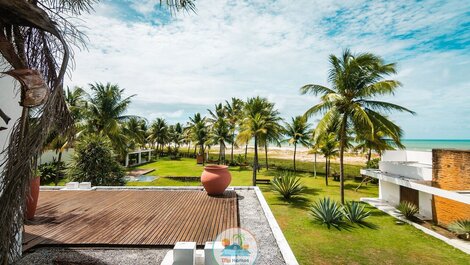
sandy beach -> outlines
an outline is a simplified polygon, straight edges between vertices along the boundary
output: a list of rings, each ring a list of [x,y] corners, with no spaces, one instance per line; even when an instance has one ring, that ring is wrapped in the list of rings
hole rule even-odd
[[[294,147],[268,147],[268,155],[270,158],[289,159],[293,158],[294,151]],[[347,153],[344,158],[345,164],[363,165],[366,163],[367,159],[365,154],[361,154]],[[296,159],[299,161],[314,161],[314,154],[309,152],[308,148],[301,147],[297,149]],[[245,154],[245,149],[243,148],[234,148],[234,154]],[[323,162],[324,158],[321,154],[317,154],[317,162]],[[265,151],[263,147],[259,149],[261,159],[264,156]],[[339,157],[336,157],[330,160],[334,163],[339,163]],[[249,146],[248,150],[249,154],[254,152],[254,148]],[[226,155],[230,155],[230,147],[228,147],[226,151]],[[211,147],[211,151],[218,150],[214,147]]]

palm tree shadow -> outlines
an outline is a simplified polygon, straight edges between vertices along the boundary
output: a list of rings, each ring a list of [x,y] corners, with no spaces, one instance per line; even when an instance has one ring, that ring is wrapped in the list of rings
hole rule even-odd
[[[364,221],[362,222],[356,223],[357,226],[361,228],[365,228],[364,227],[371,229],[376,230],[380,227],[378,225],[368,222]]]

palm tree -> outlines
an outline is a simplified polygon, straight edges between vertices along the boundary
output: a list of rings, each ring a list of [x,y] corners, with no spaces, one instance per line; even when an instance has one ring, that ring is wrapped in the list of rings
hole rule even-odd
[[[156,148],[157,156],[163,152],[163,148],[164,144],[166,144],[168,137],[168,126],[166,121],[162,118],[158,118],[151,124],[150,129],[150,135],[149,137],[153,144],[154,146],[156,143]]]
[[[188,126],[187,126],[192,133],[190,134],[192,135],[194,140],[195,140],[194,136],[195,136],[194,132],[196,124],[197,124],[204,120],[203,119],[200,113],[195,113],[193,117],[189,117],[189,119]],[[197,149],[198,145],[196,143],[194,151],[194,156],[196,156]]]
[[[367,153],[367,161],[366,165],[369,165],[370,159],[371,161],[372,151],[376,151],[380,156],[384,150],[394,150],[395,148],[404,149],[405,147],[401,142],[400,138],[402,137],[401,129],[398,133],[398,135],[388,135],[378,127],[373,133],[367,132],[362,132],[356,135],[355,141],[359,144],[355,146],[355,150],[359,150],[363,152],[363,153]]]
[[[331,158],[336,156],[338,153],[338,143],[336,134],[332,132],[330,132],[323,135],[318,138],[317,138],[319,150],[321,152],[325,159],[325,183],[327,187],[328,185],[328,179],[330,175],[330,172]]]
[[[229,125],[230,125],[231,141],[230,139],[231,147],[231,156],[230,158],[232,165],[234,161],[233,151],[234,153],[235,138],[237,127],[239,124],[242,118],[243,107],[244,103],[241,99],[236,98],[232,97],[230,102],[226,101],[225,109]]]
[[[87,119],[87,128],[88,132],[104,135],[111,141],[113,147],[120,155],[124,155],[127,151],[127,139],[123,133],[122,124],[132,116],[128,115],[124,115],[134,95],[124,98],[123,97],[124,89],[120,89],[118,85],[114,85],[109,83],[105,85],[101,83],[90,84],[90,87],[92,94],[88,100]]]
[[[314,174],[314,178],[318,177],[317,176],[317,155],[320,151],[320,143],[319,141],[315,136],[313,131],[312,136],[310,140],[311,144],[310,149],[311,147],[311,153],[315,154],[314,155],[314,166],[313,170]]]
[[[267,99],[258,97],[254,97],[247,100],[247,101],[244,107],[244,118],[241,125],[241,131],[237,137],[240,141],[244,141],[248,139],[254,138],[254,149],[253,172],[253,176],[252,180],[254,185],[256,185],[256,176],[258,168],[258,145],[261,138],[266,135],[268,128],[272,127],[274,123],[278,123],[280,120],[278,111],[274,109],[274,104],[267,101]]]
[[[222,163],[225,164],[225,152],[226,146],[225,142],[230,142],[230,129],[229,125],[226,120],[226,108],[220,103],[215,105],[215,110],[213,113],[209,108],[208,111],[210,116],[208,120],[212,127],[210,134],[211,144],[219,144],[219,155],[218,164]]]
[[[231,140],[230,128],[229,125],[225,119],[220,119],[214,123],[211,131],[210,134],[211,143],[220,145],[219,146],[219,163],[225,164],[225,156],[226,142],[230,142]]]
[[[71,90],[68,86],[65,92],[65,100],[72,117],[75,121],[76,123],[83,119],[85,115],[84,111],[82,111],[86,108],[87,104],[85,98],[88,94],[80,87],[77,86],[72,89]]]
[[[395,63],[386,64],[383,59],[370,53],[352,54],[347,48],[339,58],[334,55],[330,55],[329,83],[333,84],[331,88],[315,84],[307,84],[300,89],[302,94],[321,95],[321,102],[313,106],[305,112],[305,116],[309,117],[318,113],[324,114],[317,126],[316,131],[322,135],[333,121],[339,123],[340,159],[340,184],[341,202],[344,203],[344,154],[345,148],[348,144],[348,131],[352,128],[354,132],[367,130],[373,132],[378,125],[391,135],[398,135],[400,128],[385,116],[384,112],[396,111],[414,113],[408,109],[392,103],[375,100],[379,96],[393,94],[401,84],[395,80],[385,80],[386,76],[397,73]]]
[[[294,149],[293,164],[294,171],[296,171],[296,158],[297,144],[301,144],[301,145],[306,147],[310,146],[310,138],[311,130],[310,126],[307,122],[306,118],[302,116],[297,116],[294,118],[292,118],[291,123],[285,123],[285,133],[288,137],[287,142],[294,145]]]
[[[145,144],[146,135],[146,131],[144,127],[143,129],[142,123],[146,124],[145,123],[145,120],[135,117],[131,117],[126,121],[124,122],[122,130],[124,134],[127,138],[127,148],[130,149],[134,149],[139,147],[143,147]]]
[[[191,121],[195,122],[191,128],[192,128],[192,132],[196,145],[200,147],[200,153],[202,154],[203,158],[203,165],[205,165],[205,145],[208,140],[209,134],[208,128],[206,123],[207,123],[205,118],[201,118],[201,119],[197,118],[197,119]],[[200,113],[196,113],[195,117],[200,117]]]

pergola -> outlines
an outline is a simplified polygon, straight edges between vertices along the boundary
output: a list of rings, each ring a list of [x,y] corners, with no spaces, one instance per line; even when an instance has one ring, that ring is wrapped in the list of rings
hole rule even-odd
[[[144,149],[142,150],[138,150],[127,153],[125,161],[125,167],[137,165],[145,163],[151,160],[151,154],[153,150],[149,149]],[[137,161],[136,163],[132,163],[132,161],[130,158],[131,155],[135,155],[137,154],[138,156]],[[142,158],[142,154],[148,154],[148,159]]]

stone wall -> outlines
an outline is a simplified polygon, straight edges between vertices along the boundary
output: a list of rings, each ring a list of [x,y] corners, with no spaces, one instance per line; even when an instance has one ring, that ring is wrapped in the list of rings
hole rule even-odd
[[[433,186],[447,190],[470,190],[470,150],[453,150],[433,149]],[[438,196],[433,196],[433,207],[434,211],[433,220],[439,224],[446,225],[458,219],[470,219],[470,205],[443,198]]]

